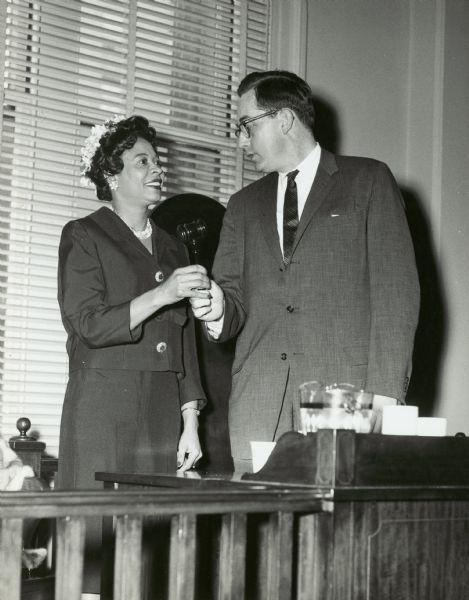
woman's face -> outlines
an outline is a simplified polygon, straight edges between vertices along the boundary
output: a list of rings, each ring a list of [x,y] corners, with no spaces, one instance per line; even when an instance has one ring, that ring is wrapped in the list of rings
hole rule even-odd
[[[113,192],[119,200],[127,205],[147,207],[148,208],[160,201],[161,197],[161,189],[163,182],[163,170],[159,161],[159,158],[152,146],[148,141],[142,138],[138,138],[134,146],[129,149],[124,151],[121,156],[124,166],[122,171],[116,175],[118,184],[118,188]]]

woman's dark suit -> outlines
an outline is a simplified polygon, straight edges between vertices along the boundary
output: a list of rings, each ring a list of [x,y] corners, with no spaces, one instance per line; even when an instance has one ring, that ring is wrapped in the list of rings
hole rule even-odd
[[[174,471],[181,423],[180,408],[185,402],[202,399],[204,395],[200,382],[192,318],[184,303],[162,308],[135,329],[130,331],[130,301],[168,278],[175,268],[188,265],[188,257],[184,245],[153,224],[153,252],[152,256],[120,218],[105,206],[86,217],[70,222],[63,229],[59,252],[58,297],[64,326],[68,335],[67,344],[70,367],[69,379],[63,409],[59,461],[59,486],[69,488],[95,487],[94,472],[99,470]]]

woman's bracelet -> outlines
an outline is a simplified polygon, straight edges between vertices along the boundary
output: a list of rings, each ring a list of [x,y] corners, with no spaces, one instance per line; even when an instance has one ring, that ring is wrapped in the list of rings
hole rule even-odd
[[[186,410],[193,410],[195,411],[197,416],[201,415],[200,414],[200,410],[192,406],[183,406],[181,409],[181,413],[182,413]]]

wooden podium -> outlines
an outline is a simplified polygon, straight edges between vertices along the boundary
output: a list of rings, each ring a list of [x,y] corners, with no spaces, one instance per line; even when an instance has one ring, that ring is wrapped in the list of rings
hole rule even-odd
[[[292,431],[281,437],[263,468],[256,473],[245,474],[238,480],[209,477],[194,479],[177,476],[99,473],[96,477],[108,486],[179,488],[183,497],[191,490],[233,490],[233,495],[240,489],[277,489],[287,493],[308,489],[322,500],[321,507],[294,514],[296,534],[293,544],[294,590],[286,597],[296,600],[459,600],[468,597],[469,579],[467,560],[469,553],[469,438],[435,438],[363,434],[342,430],[323,430],[306,436]],[[271,542],[266,538],[261,540],[261,556],[269,551]]]
[[[469,485],[469,437],[427,437],[372,434],[358,434],[351,430],[335,430],[326,429],[305,435],[290,431],[279,439],[265,466],[256,473],[244,474],[243,480],[268,481],[333,488],[372,486],[452,486]]]
[[[308,485],[332,491],[332,512],[299,517],[310,522],[300,542],[299,559],[309,561],[311,566],[308,576],[298,583],[300,597],[307,597],[309,588],[313,600],[461,600],[469,595],[469,571],[466,566],[469,553],[469,439],[464,437],[418,437],[363,434],[342,430],[324,430],[305,436],[291,431],[280,438],[268,461],[259,472],[242,476],[247,481],[275,481],[293,485]],[[313,552],[302,553],[302,548],[316,548]]]

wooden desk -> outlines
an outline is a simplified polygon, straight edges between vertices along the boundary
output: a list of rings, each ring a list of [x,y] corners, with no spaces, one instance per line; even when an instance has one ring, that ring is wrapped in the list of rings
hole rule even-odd
[[[293,569],[297,574],[291,597],[303,600],[460,600],[468,596],[469,570],[466,565],[469,554],[469,440],[425,438],[418,440],[373,435],[366,437],[349,432],[322,432],[309,437],[291,433],[282,437],[268,461],[260,472],[243,476],[242,480],[146,475],[99,473],[95,476],[107,486],[187,489],[234,490],[255,484],[269,488],[314,490],[323,500],[320,511],[300,512],[295,515],[297,526],[292,552],[294,558]],[[269,539],[264,537],[265,551],[269,550]]]

